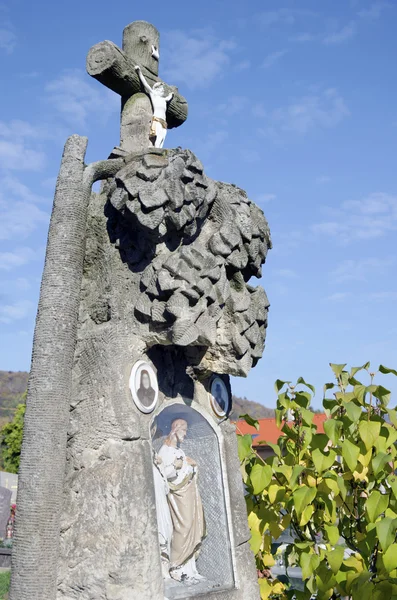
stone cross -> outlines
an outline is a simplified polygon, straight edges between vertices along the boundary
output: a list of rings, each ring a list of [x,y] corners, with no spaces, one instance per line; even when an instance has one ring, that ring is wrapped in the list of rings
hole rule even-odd
[[[100,42],[91,48],[87,57],[86,66],[88,74],[121,96],[121,126],[120,145],[121,149],[128,153],[146,148],[148,144],[151,119],[153,113],[149,97],[144,92],[135,66],[140,65],[143,74],[150,85],[160,81],[158,76],[159,56],[159,32],[153,25],[144,21],[135,21],[128,25],[123,32],[122,50],[110,41]],[[186,100],[179,93],[177,87],[164,84],[167,94],[173,92],[173,97],[167,107],[167,125],[170,129],[179,126],[186,120],[188,108]]]

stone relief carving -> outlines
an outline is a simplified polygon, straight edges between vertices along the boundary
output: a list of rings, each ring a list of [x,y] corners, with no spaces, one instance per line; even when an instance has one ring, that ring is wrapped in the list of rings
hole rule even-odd
[[[148,326],[148,334],[159,344],[207,348],[201,360],[201,367],[216,372],[245,375],[262,355],[267,321],[268,302],[264,289],[251,286],[248,282],[252,276],[260,277],[262,264],[271,245],[268,225],[262,211],[248,199],[246,193],[235,186],[210,180],[204,173],[202,164],[191,151],[178,149],[162,152],[154,149],[132,155],[109,186],[108,196],[114,211],[109,211],[108,227],[112,241],[119,247],[122,258],[134,272],[140,272],[140,290],[135,306],[137,319]]]

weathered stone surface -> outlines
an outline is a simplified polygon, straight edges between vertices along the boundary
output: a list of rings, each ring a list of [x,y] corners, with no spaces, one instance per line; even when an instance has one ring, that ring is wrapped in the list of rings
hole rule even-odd
[[[169,150],[160,155],[149,150],[130,156],[127,164],[115,177],[117,188],[109,191],[109,219],[108,228],[112,239],[116,239],[123,260],[136,275],[139,282],[139,293],[135,301],[137,318],[141,320],[142,332],[150,345],[153,332],[157,343],[184,346],[204,346],[208,348],[201,360],[201,369],[245,376],[263,349],[269,304],[265,293],[245,283],[253,276],[261,276],[260,268],[271,245],[268,226],[263,214],[247,197],[245,193],[234,186],[212,181],[204,175],[200,161],[188,150]],[[154,329],[150,327],[150,321],[157,325]]]
[[[204,174],[201,164],[191,152],[179,150],[163,151],[149,150],[124,157],[122,169],[104,184],[100,194],[91,196],[88,211],[87,234],[69,424],[57,600],[126,600],[134,596],[144,600],[163,600],[153,494],[150,446],[148,442],[151,416],[139,413],[131,399],[128,382],[132,365],[139,359],[150,360],[157,371],[160,393],[159,406],[179,398],[188,404],[193,400],[207,409],[207,383],[212,372],[246,374],[263,350],[268,304],[266,293],[245,283],[258,266],[249,248],[247,228],[264,258],[270,245],[269,232],[262,212],[255,213],[255,224],[251,223],[254,208],[244,193],[232,186],[211,181]],[[253,600],[259,597],[253,559],[247,542],[249,535],[237,455],[234,427],[225,423],[220,427],[224,442],[221,455],[230,497],[227,513],[233,539],[236,588],[218,592],[217,597],[226,600]],[[229,262],[229,257],[212,251],[210,241],[224,226],[231,236],[224,236],[230,252],[244,247],[247,255],[244,265],[238,268]],[[176,228],[174,218],[186,207],[192,207],[189,221],[197,226],[196,235],[191,237],[188,222],[182,220]],[[157,222],[156,210],[163,211],[162,221]],[[156,205],[150,211],[143,203]],[[192,191],[200,190],[192,202]]]
[[[123,441],[110,438],[99,446],[86,447],[81,454],[79,463],[67,479],[64,516],[61,524],[62,538],[61,552],[64,558],[60,565],[58,598],[70,600],[128,600],[133,589],[134,598],[162,598],[162,582],[160,577],[153,577],[153,573],[161,568],[150,548],[157,546],[154,487],[150,485],[152,478],[151,452],[148,441]],[[110,526],[106,527],[105,518]]]

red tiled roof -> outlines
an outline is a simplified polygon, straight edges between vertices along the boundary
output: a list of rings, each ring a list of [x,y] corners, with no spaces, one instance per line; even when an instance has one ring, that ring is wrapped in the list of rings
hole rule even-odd
[[[248,425],[245,421],[240,421],[236,422],[237,433],[246,434],[250,434],[254,436],[254,446],[258,445],[261,441],[261,446],[265,445],[264,442],[277,443],[278,439],[282,434],[281,430],[277,427],[275,418],[258,419],[259,425],[259,431],[253,427]],[[323,424],[327,417],[324,413],[314,414],[313,424],[317,426],[317,433],[324,433]]]

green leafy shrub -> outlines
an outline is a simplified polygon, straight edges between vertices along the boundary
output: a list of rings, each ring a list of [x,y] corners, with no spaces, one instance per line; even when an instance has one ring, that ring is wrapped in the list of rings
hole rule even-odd
[[[24,419],[25,411],[25,404],[19,404],[16,410],[13,420],[5,425],[0,430],[0,442],[1,462],[4,470],[11,473],[18,473],[23,434]]]
[[[309,409],[315,389],[301,378],[294,384],[278,380],[275,385],[278,396],[276,418],[283,434],[276,445],[271,445],[276,454],[263,461],[253,449],[251,435],[239,435],[238,444],[243,476],[247,492],[246,497],[252,549],[256,558],[262,600],[269,598],[307,600],[313,595],[319,600],[349,597],[353,600],[383,600],[397,598],[397,479],[396,472],[397,411],[388,407],[391,394],[384,386],[374,384],[374,375],[368,364],[347,370],[345,365],[330,364],[337,382],[325,384],[323,404],[327,419],[324,423],[324,433],[318,433],[313,423],[313,413]],[[287,567],[286,576],[273,577],[269,569],[275,565],[280,548],[277,541],[288,528],[294,540],[284,544],[284,560]],[[295,566],[302,568],[303,592],[288,576],[288,569]],[[356,379],[359,371],[367,371],[369,380],[367,385]],[[397,375],[397,371],[380,366],[377,372]],[[245,416],[248,423],[258,428],[258,422]]]
[[[0,600],[5,600],[8,598],[8,594],[10,583],[10,571],[9,570],[0,572]]]

